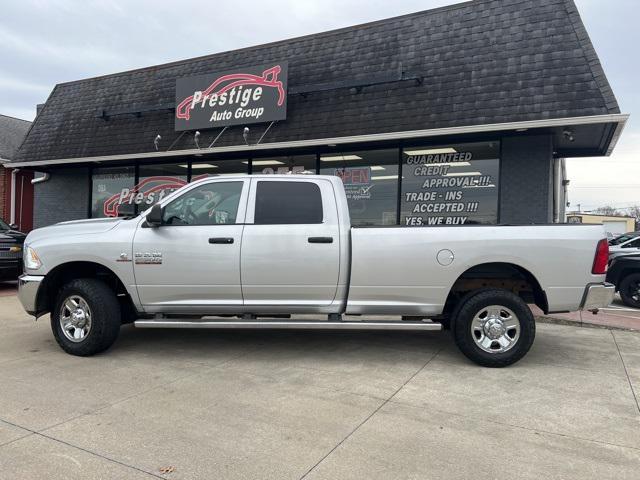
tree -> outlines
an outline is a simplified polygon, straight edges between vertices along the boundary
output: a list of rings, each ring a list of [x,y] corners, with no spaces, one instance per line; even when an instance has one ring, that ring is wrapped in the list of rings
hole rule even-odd
[[[600,207],[594,210],[593,213],[600,215],[610,216],[614,216],[621,215],[621,214],[618,210],[611,206],[606,206]]]
[[[640,226],[640,205],[633,205],[635,206],[628,207],[626,210],[626,214],[631,217],[635,218],[636,226],[637,230]]]

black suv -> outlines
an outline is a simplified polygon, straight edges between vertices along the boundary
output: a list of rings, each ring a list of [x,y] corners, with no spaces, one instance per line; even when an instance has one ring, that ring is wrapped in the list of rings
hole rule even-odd
[[[622,300],[625,305],[635,308],[640,308],[640,255],[630,255],[614,258],[610,263],[607,275],[607,281],[616,285],[616,289],[620,294]]]
[[[0,219],[0,281],[16,280],[22,272],[22,249],[26,235],[16,230],[14,225],[10,226]]]

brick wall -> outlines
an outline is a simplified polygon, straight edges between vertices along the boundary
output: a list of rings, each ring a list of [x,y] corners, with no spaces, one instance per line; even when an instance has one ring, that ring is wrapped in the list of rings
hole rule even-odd
[[[553,223],[553,156],[552,139],[550,135],[529,136],[505,137],[502,141],[502,156],[500,178],[500,223]]]
[[[89,168],[69,168],[52,171],[49,180],[35,185],[34,228],[38,228],[64,221],[88,218],[89,194]]]

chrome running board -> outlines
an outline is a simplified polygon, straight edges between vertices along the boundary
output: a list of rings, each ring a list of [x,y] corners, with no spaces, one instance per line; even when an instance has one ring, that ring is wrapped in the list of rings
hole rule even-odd
[[[388,330],[411,331],[421,330],[434,331],[442,330],[442,325],[438,323],[416,321],[418,322],[402,321],[323,321],[319,320],[305,321],[295,320],[291,321],[273,320],[204,320],[158,319],[144,319],[133,322],[137,328],[196,328],[219,329],[315,329],[338,330]]]

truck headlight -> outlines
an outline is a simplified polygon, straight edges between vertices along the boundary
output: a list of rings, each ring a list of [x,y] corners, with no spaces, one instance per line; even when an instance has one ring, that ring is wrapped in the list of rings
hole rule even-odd
[[[27,269],[32,270],[36,270],[38,269],[43,265],[36,251],[32,248],[27,246],[25,249],[24,258],[24,264]]]

